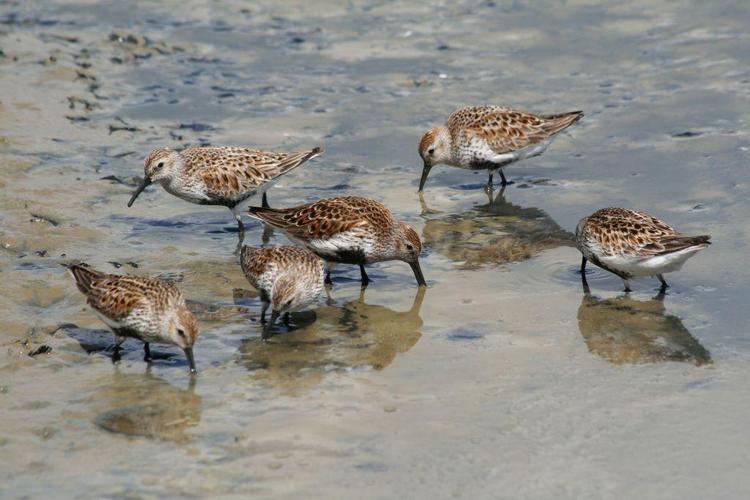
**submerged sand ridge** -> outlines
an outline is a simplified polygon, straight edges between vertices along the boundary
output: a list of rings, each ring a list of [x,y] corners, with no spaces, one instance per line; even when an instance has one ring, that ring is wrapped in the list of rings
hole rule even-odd
[[[747,497],[746,460],[748,273],[742,263],[747,245],[746,124],[750,90],[743,35],[749,19],[742,3],[686,5],[637,1],[608,5],[464,2],[441,6],[418,3],[229,2],[205,5],[198,2],[109,4],[12,2],[0,8],[0,275],[0,345],[0,456],[0,496],[141,496],[364,496],[471,497],[596,498]],[[367,269],[373,282],[361,296],[356,266],[337,267],[332,302],[322,301],[265,344],[260,343],[259,304],[236,263],[234,223],[225,209],[194,206],[149,187],[130,210],[125,205],[143,174],[143,159],[153,148],[238,144],[286,151],[322,145],[327,153],[283,179],[268,194],[273,207],[346,194],[375,197],[414,227],[426,243],[421,265],[430,286],[420,297],[408,266],[394,261]],[[416,193],[422,164],[415,148],[422,132],[460,104],[506,104],[541,113],[583,108],[587,116],[542,156],[511,167],[507,176],[517,182],[489,201],[481,188],[487,177],[448,167],[433,169],[423,201]],[[120,365],[110,363],[110,335],[86,307],[60,263],[79,259],[107,272],[154,275],[177,283],[200,319],[203,332],[195,349],[199,375],[191,387],[179,349],[155,345],[153,366],[144,365],[140,345],[127,343]],[[609,205],[636,207],[663,217],[687,233],[709,230],[716,244],[674,276],[664,300],[656,300],[656,283],[638,280],[631,295],[622,297],[620,280],[592,268],[590,297],[582,291],[571,233],[580,217]],[[261,244],[263,228],[246,218],[248,244]]]

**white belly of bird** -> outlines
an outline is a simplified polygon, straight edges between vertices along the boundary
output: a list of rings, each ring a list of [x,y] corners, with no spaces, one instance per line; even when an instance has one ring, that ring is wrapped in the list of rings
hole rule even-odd
[[[468,145],[460,150],[458,157],[458,162],[454,165],[462,168],[475,169],[477,164],[493,164],[497,165],[496,171],[502,167],[511,163],[528,158],[540,155],[547,149],[552,140],[552,138],[541,142],[518,150],[499,154],[492,150],[489,146],[486,141],[477,138],[473,138]]]
[[[175,178],[170,180],[162,180],[161,183],[164,189],[171,194],[186,201],[198,204],[210,200],[210,199],[205,192],[205,186],[201,183],[194,182],[189,184],[184,184]]]
[[[633,277],[650,276],[672,272],[680,270],[685,262],[696,253],[701,250],[704,246],[693,246],[677,252],[646,258],[634,256],[621,256],[599,257],[599,260],[606,266],[615,270],[621,271]]]
[[[321,239],[311,240],[306,244],[322,257],[329,256],[333,258],[342,253],[360,251],[364,253],[366,261],[369,262],[374,250],[374,240],[369,238],[363,238],[361,234],[348,231],[336,235],[327,239]]]

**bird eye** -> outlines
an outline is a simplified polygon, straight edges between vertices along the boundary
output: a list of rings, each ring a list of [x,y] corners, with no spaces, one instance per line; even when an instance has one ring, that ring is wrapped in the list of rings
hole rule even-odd
[[[410,244],[407,244],[406,246],[407,250],[412,251],[413,251],[414,247]]]
[[[159,169],[163,167],[164,166],[164,162],[162,161],[160,161],[156,166],[157,169]]]
[[[435,151],[435,149],[434,148],[430,148],[428,151],[428,155],[433,155]]]
[[[184,338],[186,338],[186,336],[184,330],[180,329],[177,330],[178,335]]]

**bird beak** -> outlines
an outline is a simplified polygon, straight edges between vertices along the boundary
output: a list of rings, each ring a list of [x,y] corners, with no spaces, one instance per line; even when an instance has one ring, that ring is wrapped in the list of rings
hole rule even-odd
[[[267,340],[271,335],[271,330],[274,324],[279,316],[279,311],[273,310],[270,319],[267,323],[262,334],[262,340]]]
[[[418,284],[421,287],[426,287],[427,285],[420,266],[418,260],[410,264],[413,271]]]
[[[146,176],[141,184],[134,193],[126,206],[131,207],[136,199],[146,187],[147,187],[153,182],[147,177]]]
[[[184,350],[188,363],[190,370],[191,373],[196,373],[196,370],[194,358],[193,351],[192,347],[186,347]]]
[[[432,166],[425,162],[424,164],[419,187],[419,192],[422,192]]]

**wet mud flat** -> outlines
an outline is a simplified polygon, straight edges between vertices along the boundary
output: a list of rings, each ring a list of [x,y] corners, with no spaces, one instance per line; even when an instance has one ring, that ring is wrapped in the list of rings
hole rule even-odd
[[[154,3],[8,2],[0,6],[0,301],[0,459],[0,495],[7,498],[54,495],[71,497],[254,495],[272,497],[384,497],[409,491],[420,497],[602,498],[747,497],[748,338],[748,272],[744,265],[747,242],[750,71],[745,47],[748,15],[741,1],[722,5],[638,1],[615,4],[460,2],[438,7],[417,2],[256,2]],[[352,194],[376,198],[417,229],[426,246],[422,266],[430,288],[419,294],[408,266],[393,261],[367,269],[373,283],[362,294],[356,267],[337,267],[332,297],[298,316],[267,343],[260,343],[259,302],[236,264],[234,223],[225,209],[193,206],[150,187],[131,210],[125,204],[142,177],[143,158],[153,148],[199,145],[240,145],[289,150],[320,145],[327,151],[268,192],[272,207],[297,204],[323,197]],[[422,132],[461,104],[504,103],[539,113],[583,108],[587,116],[542,155],[507,170],[513,184],[487,198],[483,176],[448,167],[434,168],[422,199],[416,193],[421,164],[415,148]],[[139,344],[126,342],[122,362],[111,364],[109,331],[87,309],[60,263],[79,259],[108,272],[156,275],[178,284],[201,321],[202,334],[195,350],[200,375],[191,382],[178,349],[154,345],[154,364],[145,365]],[[666,296],[658,297],[656,280],[636,280],[633,294],[623,295],[619,279],[593,268],[587,276],[590,291],[582,290],[571,233],[580,217],[608,205],[645,209],[687,232],[710,231],[716,243],[673,276]],[[247,219],[249,244],[261,243],[263,229]]]

